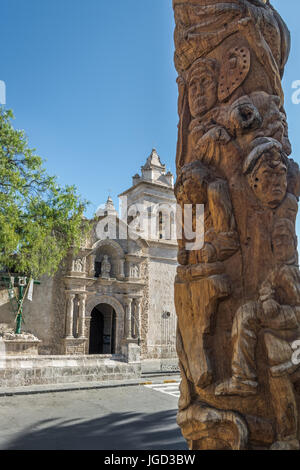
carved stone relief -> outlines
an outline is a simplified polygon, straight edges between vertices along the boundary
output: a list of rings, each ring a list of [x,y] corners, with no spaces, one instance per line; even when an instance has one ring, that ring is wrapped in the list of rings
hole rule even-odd
[[[111,263],[110,263],[108,255],[104,255],[101,264],[101,277],[104,279],[108,279],[110,278],[111,268]]]
[[[74,272],[83,273],[85,270],[85,258],[76,258],[73,262],[73,270]]]

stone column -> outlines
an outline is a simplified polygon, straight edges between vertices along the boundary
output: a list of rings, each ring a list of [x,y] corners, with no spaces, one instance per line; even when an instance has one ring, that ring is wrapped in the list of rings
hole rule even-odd
[[[141,299],[137,298],[136,300],[135,298],[135,313],[134,332],[134,337],[140,339],[141,331],[141,327],[140,323],[141,319]]]
[[[85,339],[85,311],[86,299],[87,295],[85,294],[79,294],[79,329],[78,334],[79,332],[79,338]]]
[[[132,298],[129,297],[124,299],[125,305],[125,339],[128,341],[132,340]]]
[[[73,320],[74,308],[74,304],[75,294],[71,293],[66,293],[67,297],[67,303],[66,322],[66,339],[70,339],[74,338],[73,331]]]
[[[124,278],[125,276],[125,271],[124,269],[125,265],[125,261],[124,259],[120,259],[119,262],[119,274],[120,278]]]
[[[87,340],[86,343],[86,354],[89,354],[89,350],[90,334],[90,330],[91,316],[86,316],[85,319],[85,336]]]

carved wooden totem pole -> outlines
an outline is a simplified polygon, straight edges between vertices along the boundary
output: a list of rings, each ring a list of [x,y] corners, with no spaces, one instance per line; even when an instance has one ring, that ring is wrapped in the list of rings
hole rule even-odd
[[[186,204],[204,204],[205,242],[200,250],[188,250],[184,239],[179,241],[179,265],[175,285],[175,298],[178,321],[177,346],[182,378],[178,417],[178,423],[191,449],[299,449],[300,361],[295,359],[295,341],[300,340],[300,281],[295,226],[300,190],[299,166],[290,158],[291,153],[281,80],[289,53],[290,35],[285,23],[267,0],[173,0],[176,24],[175,37],[175,65],[179,75],[179,131],[177,153],[177,181],[175,187],[177,201],[182,207]]]

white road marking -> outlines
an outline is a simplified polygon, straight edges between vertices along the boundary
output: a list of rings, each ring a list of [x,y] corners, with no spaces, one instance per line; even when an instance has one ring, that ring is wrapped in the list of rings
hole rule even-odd
[[[179,388],[180,382],[175,382],[177,383],[167,383],[149,384],[145,385],[145,387],[159,392],[173,396],[177,398],[179,398],[180,394]]]

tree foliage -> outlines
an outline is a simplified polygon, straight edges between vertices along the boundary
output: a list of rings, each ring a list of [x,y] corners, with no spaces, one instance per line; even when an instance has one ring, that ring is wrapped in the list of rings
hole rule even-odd
[[[43,161],[28,145],[28,140],[24,131],[14,129],[12,124],[13,112],[0,107],[0,267],[26,275],[37,277],[43,274],[53,274],[72,245],[78,248],[84,234],[86,224],[83,223],[83,214],[87,203],[80,198],[74,186],[59,187],[56,177],[48,175],[43,167]]]

